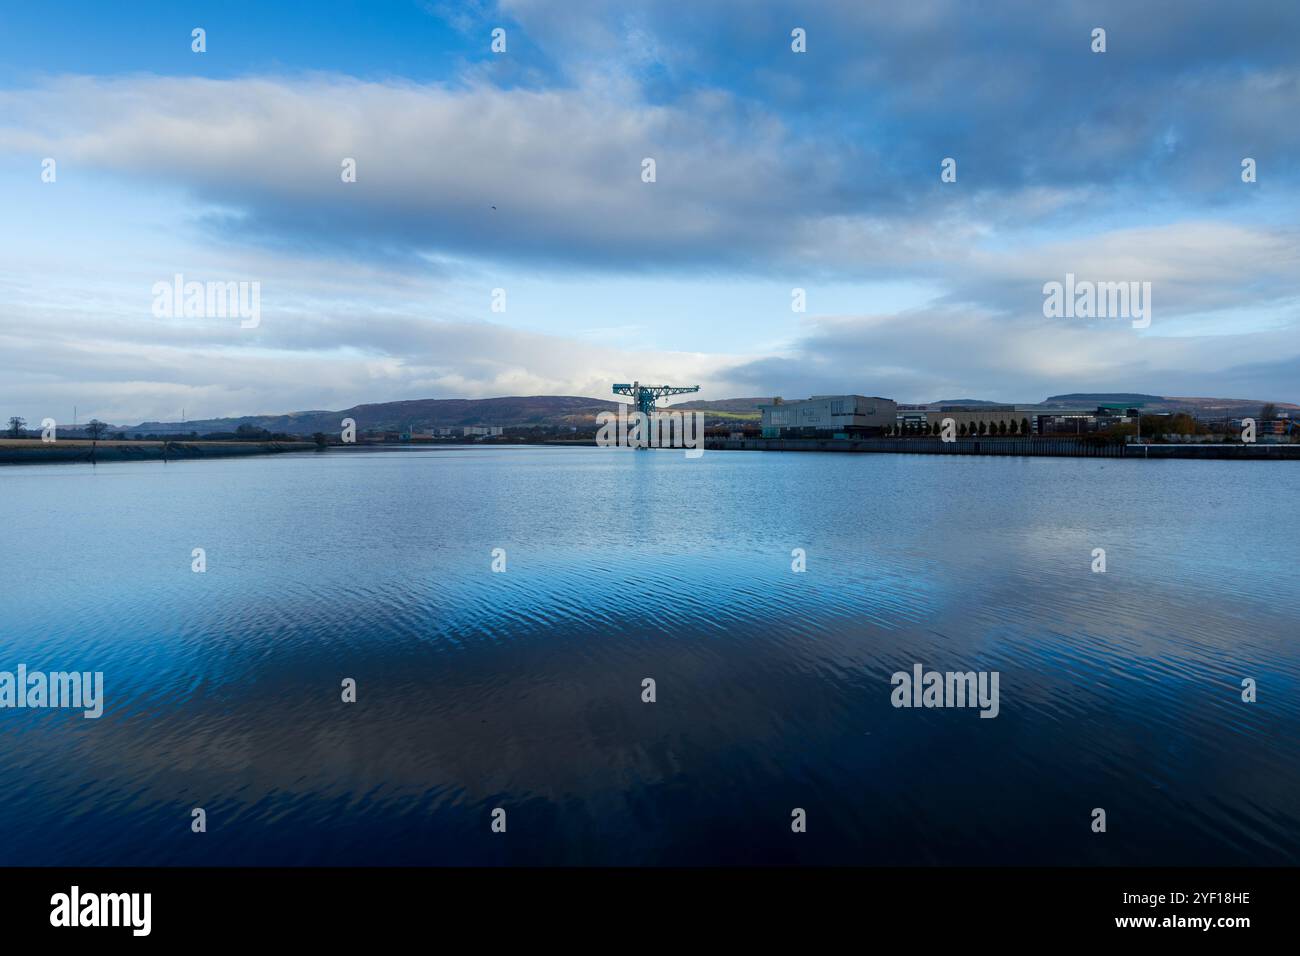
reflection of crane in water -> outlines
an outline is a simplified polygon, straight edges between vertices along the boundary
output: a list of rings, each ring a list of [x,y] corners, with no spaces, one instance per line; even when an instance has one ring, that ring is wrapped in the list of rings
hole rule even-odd
[[[629,384],[613,384],[613,393],[632,397],[638,411],[649,417],[655,413],[657,400],[666,396],[698,392],[701,386],[678,387],[663,385],[643,385],[636,382]]]

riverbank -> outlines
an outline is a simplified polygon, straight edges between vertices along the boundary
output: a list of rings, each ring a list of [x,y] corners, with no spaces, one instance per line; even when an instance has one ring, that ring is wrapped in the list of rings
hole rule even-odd
[[[1155,459],[1300,460],[1300,444],[1122,444],[1067,437],[964,439],[948,442],[933,438],[860,439],[705,439],[706,450],[743,450],[1018,456],[1089,457]]]
[[[118,441],[60,440],[48,443],[35,439],[0,439],[0,464],[73,463],[77,462],[94,463],[129,461],[166,461],[273,454],[317,449],[317,445],[311,441],[295,442],[138,441]]]

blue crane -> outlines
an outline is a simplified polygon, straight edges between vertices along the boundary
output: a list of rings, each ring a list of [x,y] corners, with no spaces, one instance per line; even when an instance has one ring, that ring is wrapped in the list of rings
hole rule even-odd
[[[701,386],[678,387],[663,385],[643,385],[636,382],[629,384],[613,384],[613,393],[632,397],[638,411],[649,417],[655,413],[657,400],[666,396],[698,392]]]

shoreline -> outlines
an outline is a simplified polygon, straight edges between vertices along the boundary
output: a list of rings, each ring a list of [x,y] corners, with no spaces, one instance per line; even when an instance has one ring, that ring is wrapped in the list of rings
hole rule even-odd
[[[1031,457],[1096,457],[1122,459],[1300,460],[1300,444],[1265,443],[1243,444],[1179,443],[1155,444],[1130,444],[1106,443],[1068,437],[1030,437],[1032,438],[960,439],[952,442],[923,438],[831,439],[704,439],[705,450],[739,450],[762,451],[1008,456]]]
[[[72,439],[45,443],[37,439],[0,439],[0,464],[96,463],[138,461],[170,461],[230,457],[242,457],[314,450],[318,447],[314,442],[223,442],[198,440],[192,441],[100,441],[95,443],[88,440]]]

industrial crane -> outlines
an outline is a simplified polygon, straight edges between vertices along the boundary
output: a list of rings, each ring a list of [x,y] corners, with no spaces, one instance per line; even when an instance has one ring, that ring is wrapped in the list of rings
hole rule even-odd
[[[613,384],[613,393],[632,397],[638,411],[649,417],[655,413],[657,400],[661,398],[674,395],[698,392],[701,386],[678,387],[663,385],[643,385],[636,382],[629,384]]]

